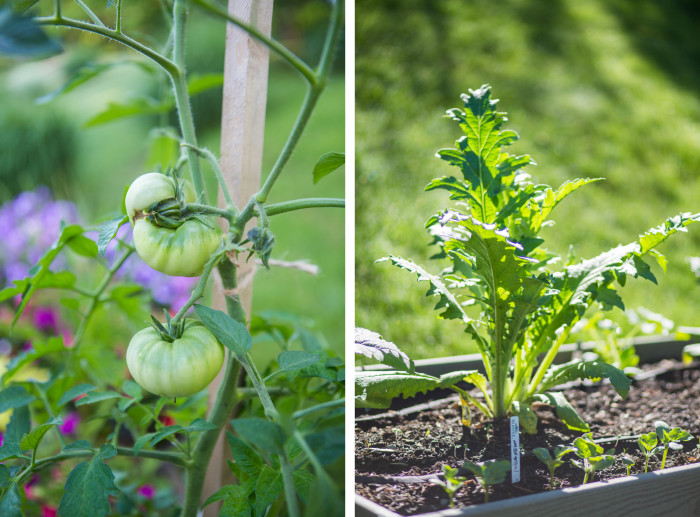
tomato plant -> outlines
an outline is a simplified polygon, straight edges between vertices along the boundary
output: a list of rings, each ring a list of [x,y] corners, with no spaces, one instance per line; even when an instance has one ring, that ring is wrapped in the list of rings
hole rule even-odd
[[[139,56],[138,65],[160,85],[160,98],[109,105],[88,124],[137,114],[159,115],[154,133],[176,152],[133,181],[124,197],[114,191],[110,217],[95,230],[79,223],[61,224],[57,238],[22,278],[0,291],[0,301],[13,311],[11,327],[17,333],[39,296],[55,292],[74,326],[66,333],[36,339],[29,348],[14,349],[0,382],[0,410],[12,410],[0,452],[0,515],[14,517],[36,513],[36,500],[46,472],[65,479],[62,490],[40,510],[65,515],[196,515],[217,510],[208,506],[220,502],[223,515],[341,515],[344,442],[344,364],[302,318],[246,313],[241,301],[239,267],[247,259],[272,269],[277,219],[290,212],[312,208],[344,208],[344,199],[316,197],[285,198],[267,203],[328,82],[332,61],[342,33],[344,8],[342,0],[325,7],[329,19],[317,66],[313,67],[257,27],[235,17],[218,4],[207,0],[167,0],[160,3],[165,38],[156,46],[160,28],[147,35],[134,30],[121,2],[39,2],[14,2],[2,8],[0,30],[4,50],[24,55],[40,55],[61,47],[43,31],[47,26],[63,35],[78,30],[122,46]],[[247,199],[234,201],[216,156],[198,143],[190,97],[227,79],[190,77],[185,62],[187,20],[202,13],[247,32],[251,38],[272,50],[303,79],[307,93],[288,138],[259,190]],[[145,314],[139,301],[149,297],[143,284],[118,282],[125,264],[137,256],[152,267],[169,275],[198,277],[188,298],[165,311],[165,319],[152,313],[153,327],[141,330]],[[224,430],[235,481],[204,493],[204,482],[215,446]],[[132,478],[143,472],[143,478],[162,471],[181,478],[182,488],[152,502],[154,487],[133,485]],[[119,64],[109,60],[81,69],[50,98],[62,95]],[[342,153],[328,153],[308,165],[308,183],[317,182],[344,163]],[[258,366],[254,337],[269,335],[282,349],[273,360]],[[226,301],[226,312],[207,307],[208,289],[215,274]],[[141,9],[155,26],[158,9],[145,4],[127,12]],[[27,377],[25,366],[39,362],[42,377]],[[208,395],[206,388],[220,371],[221,383],[215,394]],[[130,343],[124,355],[120,339],[131,330]],[[225,201],[221,207],[208,201],[220,193]],[[163,127],[170,120],[177,120],[178,128]],[[78,254],[75,262],[60,260]],[[94,263],[97,274],[85,265]],[[33,5],[36,15],[25,13]]]

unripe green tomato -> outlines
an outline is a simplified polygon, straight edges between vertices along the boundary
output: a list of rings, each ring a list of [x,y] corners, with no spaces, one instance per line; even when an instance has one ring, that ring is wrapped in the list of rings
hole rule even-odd
[[[221,231],[214,221],[208,220],[211,227],[196,219],[189,219],[177,228],[173,229],[155,226],[145,219],[139,219],[135,221],[133,234],[136,251],[145,262],[154,269],[172,276],[198,276],[202,274],[205,265],[211,255],[216,249],[221,241]]]
[[[142,175],[133,182],[127,193],[125,201],[126,209],[134,230],[134,246],[139,256],[150,266],[159,271],[172,276],[198,276],[202,274],[205,265],[210,256],[216,249],[221,241],[221,231],[213,219],[207,219],[209,226],[195,219],[189,219],[176,229],[154,225],[145,218],[135,216],[153,204],[176,195],[176,186],[174,180],[163,174],[154,172]],[[183,185],[186,202],[191,203],[197,198],[190,183],[185,181]]]
[[[200,391],[210,384],[221,368],[224,360],[224,348],[216,338],[201,322],[194,320],[187,320],[182,336],[172,342],[165,341],[154,328],[149,327],[140,331],[134,335],[129,344],[126,356],[128,369],[136,382],[145,390],[164,397],[183,397],[192,395]]]
[[[125,206],[131,223],[133,224],[135,212],[145,210],[151,205],[164,199],[175,197],[176,191],[175,181],[170,177],[158,172],[152,172],[140,176],[130,185],[125,198]],[[184,181],[185,202],[191,203],[197,200],[190,182]]]

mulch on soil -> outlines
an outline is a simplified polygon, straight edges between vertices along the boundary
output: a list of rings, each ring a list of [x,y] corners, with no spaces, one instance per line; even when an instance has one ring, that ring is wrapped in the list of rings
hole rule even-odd
[[[441,473],[444,464],[459,468],[464,460],[479,461],[494,459],[510,459],[510,433],[508,420],[495,421],[485,420],[477,411],[470,431],[465,431],[459,422],[460,410],[458,400],[452,397],[427,410],[409,414],[389,413],[376,419],[356,421],[356,491],[361,495],[402,515],[411,515],[444,509],[450,504],[442,487],[426,480],[429,474]],[[672,427],[680,427],[692,434],[695,439],[684,443],[683,451],[669,451],[666,463],[666,468],[700,461],[697,437],[700,433],[700,362],[685,366],[673,360],[645,366],[646,370],[663,372],[654,377],[634,381],[627,398],[623,400],[609,384],[585,384],[565,390],[568,400],[590,426],[594,440],[609,438],[609,442],[601,444],[606,450],[613,447],[618,454],[624,451],[636,460],[630,474],[644,473],[644,458],[635,439],[618,438],[652,432],[654,421],[663,420]],[[569,430],[556,416],[551,406],[542,404],[534,408],[539,417],[537,435],[521,434],[521,481],[512,485],[509,472],[506,482],[491,488],[489,500],[493,501],[526,495],[549,490],[549,474],[546,468],[531,452],[536,448],[569,444],[582,433]],[[483,492],[471,474],[467,474],[468,480],[455,496],[455,506],[459,508],[484,502]],[[569,458],[576,458],[570,453],[555,473],[556,483],[561,488],[581,485],[584,472],[570,464]],[[626,469],[619,461],[614,466],[596,474],[594,481],[626,476]],[[649,471],[660,469],[661,455],[650,458]],[[357,417],[367,414],[362,410],[357,410]]]

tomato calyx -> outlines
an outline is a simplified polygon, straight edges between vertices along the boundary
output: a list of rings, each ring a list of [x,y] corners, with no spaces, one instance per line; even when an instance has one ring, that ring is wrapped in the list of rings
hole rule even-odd
[[[157,319],[151,314],[152,326],[154,329],[164,341],[171,343],[177,339],[180,339],[184,331],[186,317],[182,318],[174,324],[169,314],[166,309],[165,314],[167,328]]]

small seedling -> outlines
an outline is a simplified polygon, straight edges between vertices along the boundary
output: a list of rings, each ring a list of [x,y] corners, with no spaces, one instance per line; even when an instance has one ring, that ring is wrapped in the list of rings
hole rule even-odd
[[[620,461],[625,465],[627,473],[627,476],[630,476],[631,467],[635,465],[635,461],[630,455],[626,454],[622,454],[620,457]]]
[[[511,464],[509,460],[488,460],[490,461],[475,463],[468,461],[463,462],[463,467],[467,469],[475,475],[477,481],[484,490],[485,497],[484,502],[488,503],[489,495],[489,487],[493,485],[502,483],[505,479],[506,473],[511,469]]]
[[[539,447],[533,450],[533,452],[537,459],[546,465],[549,471],[550,476],[550,480],[549,482],[550,488],[555,488],[554,473],[555,469],[564,463],[561,457],[570,452],[574,452],[574,449],[570,447],[563,447],[559,446],[554,449],[554,457],[553,459],[548,449]]]
[[[649,432],[651,433],[641,435],[638,440],[638,444],[641,450],[645,456],[645,460],[644,473],[647,473],[648,468],[648,464],[649,458],[655,454],[658,450],[657,446],[658,440],[656,432]]]
[[[454,498],[456,493],[466,480],[466,477],[462,476],[457,476],[458,470],[457,468],[453,468],[447,465],[442,466],[445,481],[435,478],[430,481],[441,486],[448,495],[450,508],[454,508]]]
[[[677,450],[682,449],[681,441],[687,441],[692,439],[692,435],[679,427],[671,428],[669,425],[662,421],[656,421],[654,425],[657,437],[661,443],[659,449],[663,443],[663,452],[661,470],[664,470],[667,454],[669,449]]]
[[[592,440],[592,433],[586,433],[574,441],[574,452],[582,461],[571,460],[573,465],[584,470],[584,477],[583,484],[588,483],[589,475],[592,480],[596,472],[612,466],[615,460],[615,451],[613,448],[606,451]]]

